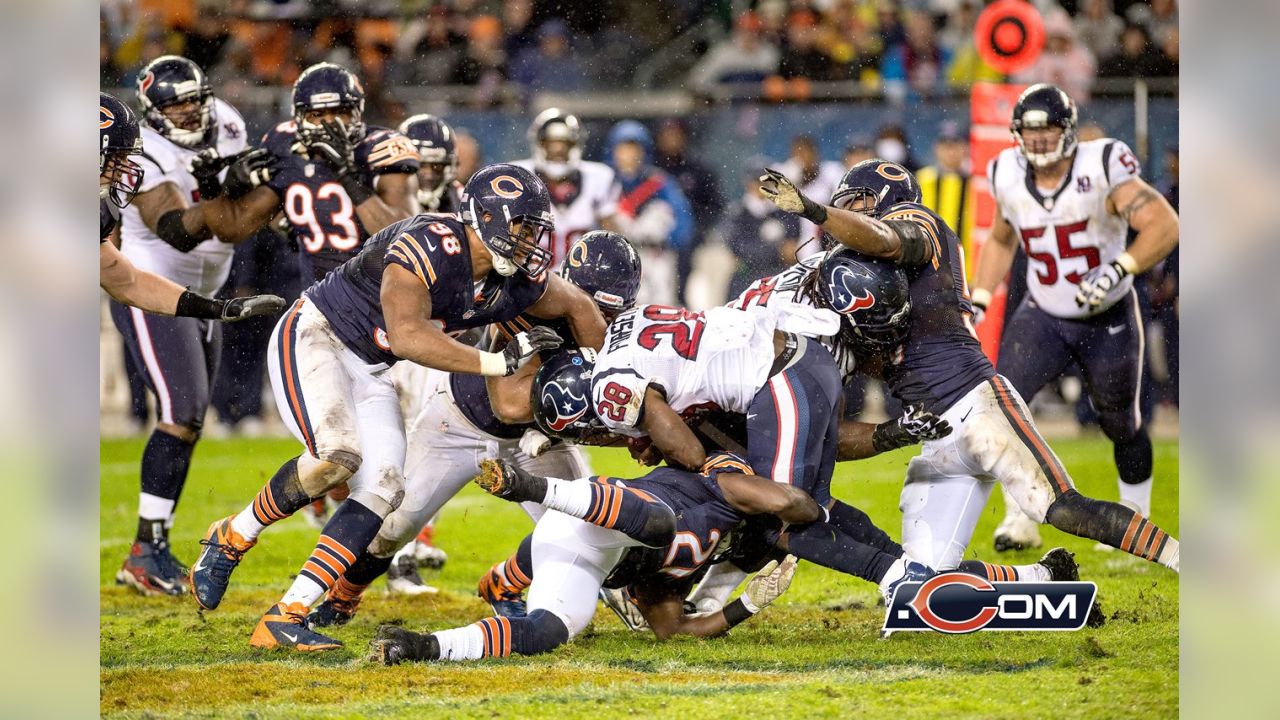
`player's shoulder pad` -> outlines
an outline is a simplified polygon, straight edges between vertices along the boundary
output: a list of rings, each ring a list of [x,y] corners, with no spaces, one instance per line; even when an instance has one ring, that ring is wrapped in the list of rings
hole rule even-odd
[[[296,139],[297,129],[295,120],[288,120],[278,124],[271,129],[264,133],[260,145],[276,155],[283,156],[288,156],[291,152],[290,148]]]
[[[461,224],[453,215],[424,213],[398,222],[380,231],[378,235],[386,235],[388,239],[386,254],[387,262],[400,265],[416,275],[429,287],[436,287],[442,279],[451,277],[449,265],[450,257],[462,255],[465,238]]]
[[[642,419],[646,392],[651,383],[649,379],[643,377],[632,368],[623,367],[605,369],[594,374],[591,386],[593,403],[603,423],[611,429],[637,427]]]
[[[376,174],[401,173],[405,174],[416,173],[420,165],[417,149],[407,137],[395,130],[378,126],[369,126],[365,136],[357,145],[355,153],[357,163]]]
[[[933,244],[934,259],[942,257],[942,244],[950,231],[944,222],[931,210],[922,204],[911,202],[903,202],[890,207],[880,219],[887,223],[904,222],[920,229],[928,242]]]
[[[1096,153],[1096,161],[1100,166],[1103,177],[1109,187],[1114,187],[1132,179],[1141,177],[1141,164],[1129,146],[1122,140],[1110,138],[1105,138],[1081,144],[1082,148],[1086,144],[1092,146],[1088,149]]]
[[[215,113],[220,126],[224,127],[229,123],[244,131],[247,125],[242,115],[235,106],[219,97],[215,97]]]

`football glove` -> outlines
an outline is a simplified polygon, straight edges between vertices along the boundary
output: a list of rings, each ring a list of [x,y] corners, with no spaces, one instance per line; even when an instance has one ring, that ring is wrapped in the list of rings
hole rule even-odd
[[[740,599],[748,611],[755,614],[772,603],[788,589],[794,575],[798,562],[794,555],[788,555],[780,562],[776,560],[771,562],[759,571],[748,583]]]
[[[544,326],[535,326],[529,330],[518,333],[506,344],[501,354],[506,364],[505,375],[509,376],[517,371],[524,360],[534,354],[547,350],[552,350],[561,346],[563,342],[562,338],[554,331]]]
[[[816,224],[821,226],[828,216],[824,207],[812,201],[783,174],[775,170],[767,168],[759,179],[762,184],[761,191],[763,195],[784,211],[798,214]]]
[[[287,303],[284,298],[273,295],[257,295],[248,297],[228,300],[222,309],[221,320],[225,322],[236,322],[262,315],[276,315],[286,307]]]
[[[207,148],[196,154],[190,161],[189,169],[197,183],[200,200],[211,200],[221,195],[223,188],[218,176],[224,169],[235,161],[240,156],[221,157],[216,148]]]
[[[873,433],[873,445],[877,452],[883,452],[930,440],[938,439],[949,435],[952,431],[950,424],[939,416],[920,408],[907,407],[901,417],[877,425]]]
[[[531,427],[526,429],[519,441],[520,450],[526,455],[531,458],[537,457],[550,448],[552,440],[537,429]]]
[[[320,130],[312,135],[306,147],[308,157],[314,161],[318,160],[325,163],[340,177],[355,173],[355,158],[354,147],[341,120],[333,120],[322,123]]]
[[[971,294],[972,316],[972,325],[976,327],[982,322],[985,317],[985,313],[992,299],[992,295],[990,291],[981,288],[973,289]]]
[[[1109,292],[1117,286],[1130,272],[1118,258],[1109,264],[1091,269],[1084,275],[1079,284],[1075,300],[1079,307],[1093,309],[1097,308],[1105,299]]]
[[[233,161],[230,166],[224,187],[229,197],[234,199],[241,197],[270,180],[275,171],[276,157],[264,147],[240,153],[228,159]]]

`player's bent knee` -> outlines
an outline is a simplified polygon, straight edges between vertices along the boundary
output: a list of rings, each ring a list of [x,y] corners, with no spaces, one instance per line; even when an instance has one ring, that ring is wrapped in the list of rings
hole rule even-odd
[[[512,652],[524,655],[546,653],[566,643],[570,637],[569,629],[565,622],[555,614],[544,609],[538,609],[530,612],[526,618],[511,619],[512,641]]]
[[[674,538],[676,530],[676,520],[674,512],[664,504],[654,503],[646,515],[645,522],[642,528],[634,536],[636,540],[649,547],[664,548],[668,546]]]
[[[156,430],[160,431],[177,438],[189,444],[193,444],[197,442],[200,436],[201,430],[201,424],[196,423],[184,424],[162,423],[157,423]]]
[[[313,457],[305,454],[300,457],[298,463],[298,475],[303,488],[312,496],[316,497],[348,481],[360,467],[361,461],[360,455],[343,451],[327,451],[321,453],[321,457]]]

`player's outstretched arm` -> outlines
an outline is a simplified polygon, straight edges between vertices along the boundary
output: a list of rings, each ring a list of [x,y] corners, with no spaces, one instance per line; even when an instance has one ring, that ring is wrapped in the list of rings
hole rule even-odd
[[[774,561],[764,567],[748,584],[743,594],[719,611],[705,614],[684,614],[683,597],[659,579],[646,579],[633,585],[638,607],[657,639],[664,640],[676,635],[687,635],[699,637],[713,637],[725,634],[733,627],[760,612],[788,589],[798,562],[794,556],[788,555],[781,562]]]
[[[465,345],[450,337],[431,319],[432,306],[429,290],[417,276],[397,264],[387,263],[383,273],[380,298],[391,351],[398,357],[429,367],[445,371],[496,376],[511,375],[517,370],[522,360],[540,351],[558,347],[561,341],[555,333],[543,327],[536,327],[513,338],[501,352],[487,352]]]
[[[273,218],[280,206],[280,197],[268,187],[258,186],[245,195],[234,200],[225,195],[197,204],[194,209],[199,213],[199,221],[221,240],[230,243],[240,242],[254,234]]]
[[[211,234],[203,222],[199,211],[190,208],[178,186],[171,182],[165,182],[137,195],[133,202],[144,224],[163,241],[181,252],[189,252],[202,242],[210,238]]]
[[[697,437],[680,416],[667,403],[662,393],[654,388],[648,387],[645,394],[643,415],[639,423],[639,428],[648,434],[654,445],[671,464],[692,470],[701,468],[707,457],[705,449]]]
[[[977,260],[971,296],[975,311],[974,324],[979,323],[992,298],[992,293],[1008,274],[1015,256],[1018,242],[1014,229],[997,206],[992,228]]]
[[[548,275],[547,286],[541,298],[528,309],[529,314],[542,319],[565,318],[569,325],[580,347],[588,347],[598,350],[603,346],[606,325],[597,305],[585,292],[557,275]]]
[[[909,408],[902,415],[879,424],[843,420],[840,424],[837,451],[837,461],[848,461],[868,458],[898,448],[944,437],[951,433],[951,425],[935,414],[919,409]]]
[[[1179,242],[1180,222],[1176,212],[1163,196],[1142,179],[1136,177],[1114,187],[1107,201],[1108,211],[1124,219],[1137,234],[1125,253],[1132,259],[1132,267],[1125,268],[1132,274],[1140,274],[1150,269],[1169,255]]]
[[[806,524],[819,520],[822,516],[821,509],[809,495],[797,487],[781,484],[759,476],[736,473],[722,472],[716,475],[717,484],[729,505],[745,514],[771,514],[790,524]]]
[[[226,300],[210,298],[194,293],[159,275],[139,270],[111,243],[100,243],[100,286],[115,299],[125,304],[149,312],[171,316],[192,317],[232,322],[256,316],[280,313],[286,304],[283,298],[271,295],[264,295]]]
[[[504,377],[486,377],[486,383],[491,409],[498,420],[507,424],[516,424],[533,422],[533,414],[530,400],[534,376],[542,361],[536,355],[512,375]]]

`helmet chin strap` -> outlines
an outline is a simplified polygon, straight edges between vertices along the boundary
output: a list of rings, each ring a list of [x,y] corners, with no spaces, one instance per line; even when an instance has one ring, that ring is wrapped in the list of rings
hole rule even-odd
[[[439,208],[441,199],[447,187],[447,182],[441,182],[435,189],[431,190],[418,188],[417,197],[419,202],[424,208],[430,211],[434,211]]]

